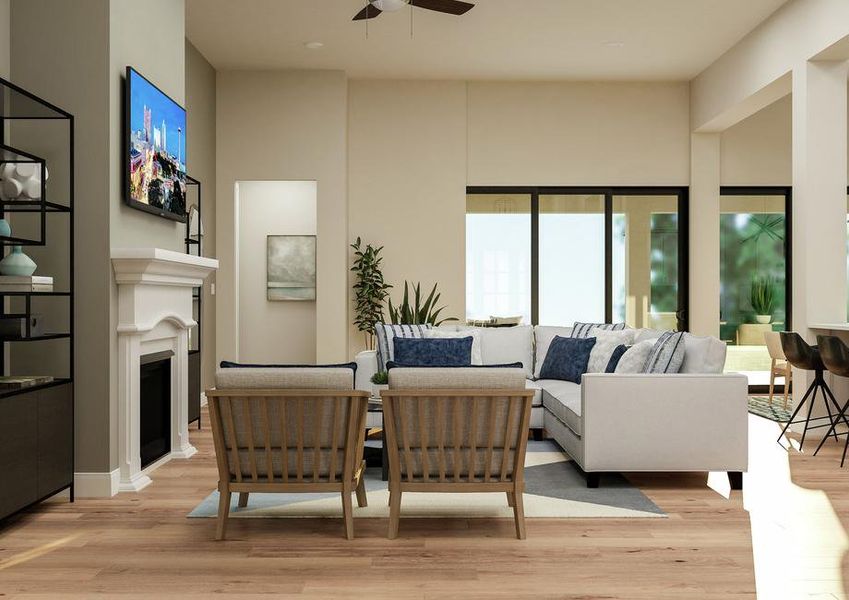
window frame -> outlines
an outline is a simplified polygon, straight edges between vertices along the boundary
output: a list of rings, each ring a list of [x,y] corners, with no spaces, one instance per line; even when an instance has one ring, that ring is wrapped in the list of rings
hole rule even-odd
[[[605,300],[604,313],[606,322],[611,322],[613,311],[613,205],[615,196],[676,196],[678,212],[678,302],[677,318],[679,331],[689,330],[689,186],[467,186],[465,194],[528,194],[531,200],[531,320],[533,325],[537,325],[539,320],[539,196],[552,195],[598,195],[604,197],[604,208]]]

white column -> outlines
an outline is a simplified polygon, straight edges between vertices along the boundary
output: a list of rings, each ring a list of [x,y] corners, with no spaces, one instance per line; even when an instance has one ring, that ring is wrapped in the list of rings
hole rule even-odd
[[[815,343],[815,332],[808,327],[816,323],[841,323],[847,321],[846,232],[847,154],[847,77],[849,65],[846,61],[814,61],[804,63],[793,70],[793,150],[793,305],[792,310],[793,328],[811,343]],[[813,374],[794,369],[793,401],[799,401],[813,378]],[[819,400],[813,416],[822,416],[826,414]],[[809,438],[822,437],[824,429],[809,431]],[[834,377],[826,375],[834,390]],[[838,399],[843,395],[839,389],[835,389]]]
[[[812,339],[807,325],[814,323],[838,323],[847,321],[846,234],[847,153],[847,76],[849,65],[846,61],[805,62],[793,71],[793,282],[793,328]]]
[[[689,272],[689,330],[698,335],[711,335],[719,338],[720,304],[720,250],[719,209],[721,177],[720,168],[720,133],[692,133],[691,140],[690,227]]]
[[[172,372],[172,399],[171,458],[189,458],[198,451],[190,444],[188,430],[188,357],[184,349],[188,348],[188,329],[180,328],[175,338],[176,344],[171,362]]]
[[[119,460],[120,474],[119,491],[131,491],[136,492],[151,484],[151,479],[141,472],[140,452],[140,336],[134,333],[119,333],[118,340],[118,374],[119,396],[118,408],[119,428]]]

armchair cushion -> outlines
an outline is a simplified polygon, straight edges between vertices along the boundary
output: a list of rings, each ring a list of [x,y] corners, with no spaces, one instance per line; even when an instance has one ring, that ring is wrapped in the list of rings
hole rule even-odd
[[[523,369],[508,368],[489,368],[472,366],[461,368],[395,368],[389,371],[389,389],[498,389],[521,390],[525,389],[526,383],[526,377]]]
[[[247,367],[249,368],[223,368],[216,371],[216,389],[332,389],[336,390],[353,389],[354,383],[354,369],[347,367],[320,367],[260,368]]]

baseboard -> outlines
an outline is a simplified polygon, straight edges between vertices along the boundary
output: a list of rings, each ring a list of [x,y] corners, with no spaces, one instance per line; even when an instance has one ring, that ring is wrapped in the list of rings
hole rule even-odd
[[[116,469],[110,472],[100,473],[96,472],[82,473],[78,472],[74,473],[74,489],[75,497],[86,498],[111,497],[117,494],[119,488],[120,476],[120,470]]]
[[[205,392],[201,392],[200,401],[200,406],[202,407],[207,405],[208,401]]]

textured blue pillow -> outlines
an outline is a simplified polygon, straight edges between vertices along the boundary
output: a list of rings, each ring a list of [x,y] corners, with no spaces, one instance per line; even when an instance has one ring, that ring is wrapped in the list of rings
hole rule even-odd
[[[394,363],[409,366],[429,366],[454,367],[471,366],[471,353],[473,338],[472,336],[461,338],[409,338],[395,337],[393,341],[394,349]]]
[[[586,373],[591,351],[596,341],[596,337],[584,338],[570,338],[555,336],[552,341],[540,372],[540,379],[556,379],[580,383],[582,374]]]
[[[616,368],[621,358],[624,354],[630,347],[623,344],[621,344],[615,348],[610,358],[605,370],[605,373],[615,373]]]

